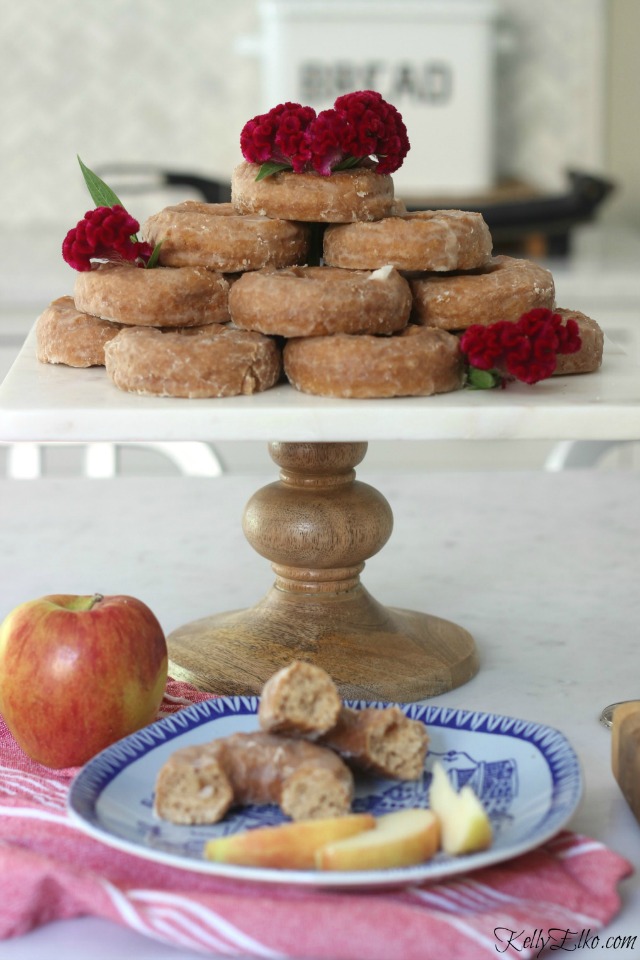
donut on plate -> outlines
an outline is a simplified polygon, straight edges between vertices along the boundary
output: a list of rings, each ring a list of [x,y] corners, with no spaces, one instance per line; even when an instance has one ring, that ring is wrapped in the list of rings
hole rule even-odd
[[[266,266],[283,267],[306,262],[309,246],[309,228],[303,224],[251,214],[244,215],[237,213],[231,203],[207,203],[195,201],[187,201],[180,204],[169,206],[147,219],[142,228],[143,238],[153,245],[160,242],[160,263],[168,267],[201,266],[224,273],[233,273],[261,268]]]
[[[349,269],[375,269],[389,263],[399,270],[410,272],[469,270],[483,266],[489,260],[492,250],[492,239],[488,226],[480,213],[452,210],[410,212],[382,219],[374,223],[358,223],[330,226],[325,229],[323,244],[323,256],[326,264]]]
[[[77,309],[111,321],[128,325],[166,327],[182,327],[228,321],[228,282],[222,275],[202,267],[184,267],[178,268],[160,267],[146,269],[130,264],[103,263],[90,271],[78,273],[75,283],[74,298]]]
[[[277,271],[268,268],[245,274],[233,284],[229,296],[229,309],[232,320],[238,327],[286,337],[317,336],[341,332],[354,334],[367,333],[391,333],[406,326],[411,308],[411,294],[408,282],[394,269],[388,266],[377,271],[349,271],[336,268],[307,266],[287,268]]]
[[[400,396],[426,396],[460,389],[463,384],[463,365],[458,338],[452,334],[438,329],[410,325],[398,334],[383,336],[337,334],[333,336],[300,338],[287,341],[284,348],[284,368],[288,379],[295,388],[306,393],[340,398],[384,398]]]
[[[554,280],[551,271],[532,261],[497,255],[487,265],[473,272],[410,278],[413,300],[412,321],[449,330],[462,330],[475,323],[487,325],[499,320],[517,321],[522,314],[538,307],[553,308],[555,300]]]
[[[281,373],[281,352],[275,341],[260,334],[233,329],[229,325],[214,324],[206,326],[175,330],[138,327],[125,328],[104,348],[107,373],[119,389],[132,393],[169,397],[197,398],[222,397],[251,394],[268,389],[278,381]]]
[[[379,174],[367,167],[358,167],[347,170],[333,171],[329,177],[314,172],[302,173],[282,171],[256,181],[261,166],[243,161],[234,170],[232,176],[232,204],[239,213],[310,222],[339,223],[378,220],[389,215],[394,209],[394,190],[392,177],[387,174]]]
[[[77,310],[72,296],[63,296],[53,301],[38,318],[36,325],[36,353],[39,361],[54,364],[62,364],[81,368],[104,365],[104,349],[107,342],[118,334],[123,326]]]
[[[342,759],[333,751],[308,742],[257,731],[235,733],[206,743],[189,746],[173,752],[160,769],[155,783],[154,808],[158,816],[175,823],[192,824],[216,823],[233,806],[276,804],[294,821],[345,815],[350,811],[354,793],[353,775]]]
[[[578,325],[582,344],[579,350],[572,354],[557,354],[557,365],[553,375],[576,374],[582,374],[594,372],[600,368],[603,359],[604,337],[603,331],[597,322],[580,311],[571,310],[564,308],[556,308],[554,312],[559,314],[564,320],[574,319]]]

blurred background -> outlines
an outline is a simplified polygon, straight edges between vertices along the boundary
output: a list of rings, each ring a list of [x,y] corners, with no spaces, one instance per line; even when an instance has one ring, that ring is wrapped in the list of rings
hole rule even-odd
[[[640,357],[635,331],[640,318],[640,65],[635,44],[640,32],[639,0],[364,0],[181,0],[180,5],[166,0],[0,0],[0,119],[2,159],[0,231],[0,380],[41,309],[53,298],[71,292],[74,277],[59,255],[61,239],[91,205],[75,156],[104,175],[139,221],[168,203],[192,197],[224,198],[239,154],[239,135],[245,120],[283,100],[301,101],[322,109],[344,91],[373,87],[398,107],[407,122],[413,150],[396,179],[396,192],[415,207],[458,206],[483,210],[491,227],[497,250],[538,258],[553,268],[559,304],[595,315],[610,337]],[[514,453],[487,450],[487,463],[510,465]],[[231,445],[230,462],[244,466],[242,445]],[[529,464],[528,453],[520,451],[515,465]]]

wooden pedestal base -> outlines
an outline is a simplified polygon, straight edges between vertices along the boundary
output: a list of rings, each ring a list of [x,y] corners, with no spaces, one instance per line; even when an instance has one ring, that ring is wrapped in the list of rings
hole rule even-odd
[[[382,606],[363,588],[359,578],[365,560],[377,553],[390,536],[393,521],[388,503],[376,489],[355,480],[355,467],[365,456],[367,443],[271,443],[270,456],[281,466],[281,480],[258,491],[247,505],[242,525],[249,541],[260,554],[271,560],[277,581],[267,595],[252,608],[208,617],[180,628],[168,637],[171,675],[195,684],[199,689],[228,695],[259,694],[265,681],[278,669],[297,657],[320,665],[332,676],[344,698],[408,702],[434,696],[467,682],[479,669],[473,637],[458,625],[426,614]]]

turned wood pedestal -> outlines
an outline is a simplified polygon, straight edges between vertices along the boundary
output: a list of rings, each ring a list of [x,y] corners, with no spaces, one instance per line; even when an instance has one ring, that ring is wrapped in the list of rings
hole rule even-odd
[[[248,609],[214,615],[182,626],[169,636],[170,672],[175,678],[190,681],[200,689],[226,695],[259,694],[265,681],[278,669],[297,658],[318,664],[332,676],[344,698],[408,702],[434,696],[467,682],[479,669],[473,637],[459,626],[428,614],[382,606],[366,590],[359,579],[366,560],[382,549],[392,532],[393,518],[389,504],[376,489],[355,479],[355,467],[366,455],[367,443],[273,443],[269,444],[270,455],[280,467],[280,480],[261,488],[247,503],[243,520],[244,533],[256,552],[270,560],[276,577],[273,587],[256,605]]]

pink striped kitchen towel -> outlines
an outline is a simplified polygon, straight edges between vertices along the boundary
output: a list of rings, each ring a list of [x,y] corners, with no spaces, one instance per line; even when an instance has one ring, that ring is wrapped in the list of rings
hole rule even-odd
[[[27,759],[0,721],[0,939],[13,937],[53,920],[88,915],[104,917],[129,926],[150,937],[215,956],[328,960],[434,960],[540,956],[544,948],[567,949],[598,945],[597,933],[620,909],[618,882],[632,871],[629,862],[596,841],[564,830],[540,848],[510,861],[445,882],[380,892],[347,892],[242,882],[183,870],[148,861],[104,845],[78,830],[68,819],[65,808],[66,794],[75,770],[51,771]],[[170,680],[162,712],[168,713],[204,697],[185,685]]]

